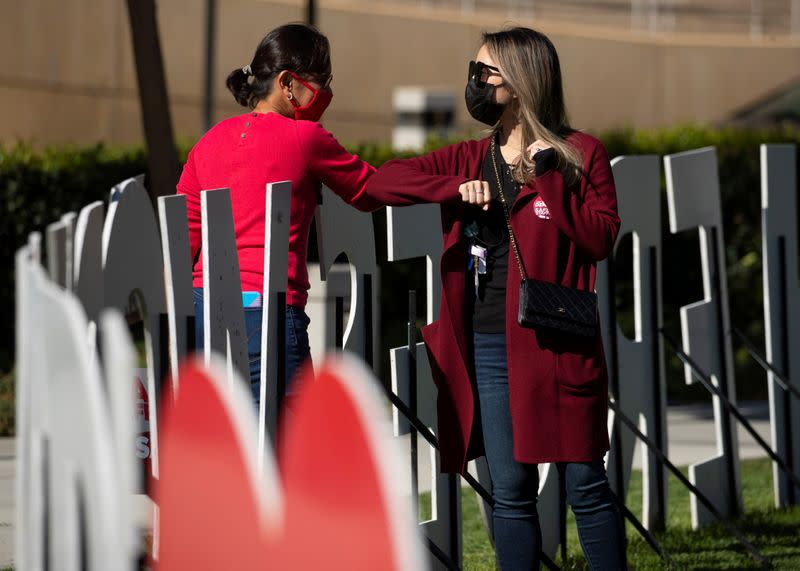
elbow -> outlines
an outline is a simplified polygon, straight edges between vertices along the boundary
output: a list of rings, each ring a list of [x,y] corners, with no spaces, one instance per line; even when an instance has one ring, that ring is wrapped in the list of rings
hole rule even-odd
[[[364,201],[364,208],[373,211],[383,206],[404,206],[414,203],[404,195],[404,185],[400,182],[405,180],[402,173],[398,173],[392,168],[384,170],[384,166],[369,178],[363,191],[358,198]]]
[[[604,239],[594,243],[589,247],[588,252],[594,262],[598,262],[602,261],[609,257],[612,254],[614,246],[614,240]]]
[[[358,210],[364,212],[374,212],[388,203],[386,192],[382,189],[379,181],[375,181],[376,176],[373,175],[366,184],[360,193],[354,199],[351,203]]]
[[[356,202],[370,203],[383,205],[387,202],[388,196],[388,190],[390,186],[391,177],[387,177],[380,169],[372,174],[364,186],[362,191],[356,198]],[[354,205],[359,208],[358,204]]]
[[[607,258],[612,255],[619,229],[619,222],[617,221],[596,234],[594,238],[587,241],[584,249],[594,262],[599,262]]]
[[[385,205],[382,199],[383,194],[380,189],[380,181],[375,179],[378,177],[378,173],[374,169],[370,174],[359,186],[356,192],[348,197],[342,196],[349,205],[361,212],[370,213],[376,211]]]
[[[384,205],[380,201],[376,200],[370,196],[363,190],[351,203],[354,208],[361,212],[370,213],[376,211]]]

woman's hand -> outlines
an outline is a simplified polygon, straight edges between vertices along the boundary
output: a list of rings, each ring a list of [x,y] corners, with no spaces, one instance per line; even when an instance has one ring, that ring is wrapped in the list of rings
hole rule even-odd
[[[463,183],[458,187],[463,201],[477,206],[481,206],[485,211],[489,209],[490,203],[492,199],[491,191],[488,182],[484,181],[475,180]]]
[[[534,173],[536,177],[542,176],[551,169],[556,167],[558,160],[553,147],[545,141],[538,139],[533,144],[528,147],[528,151],[535,164]]]
[[[538,152],[546,149],[553,147],[545,141],[540,139],[538,139],[529,146],[527,150],[531,158]]]

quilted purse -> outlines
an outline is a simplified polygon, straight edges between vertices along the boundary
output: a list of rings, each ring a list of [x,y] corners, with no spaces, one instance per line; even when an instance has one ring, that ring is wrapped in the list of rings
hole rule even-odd
[[[518,323],[522,326],[530,328],[544,328],[581,336],[594,336],[597,329],[598,314],[596,293],[577,289],[527,277],[510,221],[509,212],[497,166],[495,143],[492,139],[491,150],[492,160],[497,181],[499,195],[503,208],[510,240],[521,276],[518,316]]]

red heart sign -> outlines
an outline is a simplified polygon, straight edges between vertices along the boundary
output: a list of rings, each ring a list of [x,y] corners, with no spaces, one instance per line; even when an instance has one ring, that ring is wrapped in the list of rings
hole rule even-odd
[[[172,404],[168,397],[162,425],[161,472],[154,497],[160,508],[160,550],[157,570],[281,569],[304,570],[315,569],[379,570],[424,569],[426,564],[409,510],[391,489],[391,475],[400,473],[383,404],[370,371],[352,358],[335,358],[324,363],[315,379],[308,369],[299,381],[300,390],[287,411],[282,426],[281,484],[269,465],[260,485],[255,467],[256,425],[254,413],[242,387],[228,387],[213,378],[214,373],[193,362],[182,369],[180,392]]]

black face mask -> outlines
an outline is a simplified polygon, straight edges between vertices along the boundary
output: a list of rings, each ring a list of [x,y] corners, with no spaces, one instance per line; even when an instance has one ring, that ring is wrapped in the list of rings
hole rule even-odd
[[[500,118],[506,106],[493,102],[493,98],[496,86],[487,82],[481,81],[482,71],[484,67],[490,67],[480,62],[471,61],[469,65],[469,74],[465,92],[465,100],[467,108],[471,116],[476,120],[488,125],[495,125]]]

